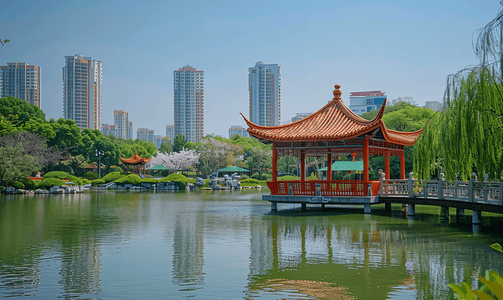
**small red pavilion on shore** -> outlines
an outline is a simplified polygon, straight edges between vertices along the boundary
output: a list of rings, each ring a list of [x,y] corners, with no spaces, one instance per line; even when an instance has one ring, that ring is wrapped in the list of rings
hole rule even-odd
[[[141,174],[145,175],[145,164],[149,162],[152,159],[150,158],[147,159],[142,157],[137,154],[136,150],[135,153],[131,158],[127,159],[120,157],[121,161],[127,166],[127,172],[129,175],[129,166],[132,165],[133,167],[133,173],[136,174],[141,175]],[[141,169],[143,169],[143,173],[141,173]]]
[[[333,100],[316,112],[306,118],[289,124],[269,127],[256,125],[248,120],[243,116],[248,126],[248,133],[266,143],[272,143],[273,149],[272,167],[273,171],[272,181],[268,182],[268,186],[271,190],[271,195],[354,196],[376,196],[379,190],[379,181],[369,181],[369,155],[379,155],[385,157],[385,177],[389,179],[390,169],[389,165],[390,155],[401,157],[401,178],[405,180],[404,146],[412,146],[421,133],[423,129],[413,132],[400,132],[387,129],[382,119],[386,101],[382,105],[378,114],[373,120],[366,120],[355,114],[344,105],[341,96],[340,85],[335,85],[334,96]],[[332,162],[339,156],[348,156],[350,155],[363,158],[363,180],[332,180]],[[277,161],[279,157],[290,155],[300,158],[301,174],[301,181],[277,181]],[[327,180],[306,180],[305,171],[306,157],[316,157],[327,161]],[[321,193],[316,191],[317,184],[321,189]],[[372,187],[369,195],[368,187]]]

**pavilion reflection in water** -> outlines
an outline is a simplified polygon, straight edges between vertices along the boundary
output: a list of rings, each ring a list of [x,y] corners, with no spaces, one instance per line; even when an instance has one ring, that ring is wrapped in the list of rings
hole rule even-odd
[[[467,281],[476,283],[476,274],[483,275],[482,270],[503,268],[503,263],[496,261],[491,265],[480,257],[487,255],[483,248],[465,247],[448,248],[440,239],[432,240],[428,235],[410,234],[402,230],[380,229],[371,216],[358,215],[363,219],[359,222],[343,226],[333,221],[333,216],[325,216],[309,219],[298,217],[270,218],[269,222],[260,221],[251,223],[251,246],[249,288],[249,294],[253,295],[257,291],[272,291],[279,288],[294,289],[311,296],[322,297],[334,293],[333,287],[340,287],[341,299],[347,293],[359,299],[388,299],[391,294],[401,290],[410,290],[419,299],[437,299],[453,297],[452,291],[448,288],[448,283]]]

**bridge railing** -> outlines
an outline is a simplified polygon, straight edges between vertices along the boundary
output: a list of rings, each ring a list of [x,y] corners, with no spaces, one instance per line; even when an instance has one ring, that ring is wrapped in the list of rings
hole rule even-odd
[[[373,181],[365,183],[362,181],[338,180],[331,181],[315,180],[311,180],[309,181],[268,181],[267,184],[271,191],[271,195],[321,196],[367,196],[371,195],[375,197],[378,193],[380,188],[380,181]]]
[[[383,196],[400,196],[412,198],[428,198],[452,200],[493,204],[503,205],[503,182],[481,182],[472,180],[468,181],[454,181],[450,182],[445,180],[428,180],[422,181],[410,179],[404,180],[385,180],[381,179],[381,188],[379,194]]]

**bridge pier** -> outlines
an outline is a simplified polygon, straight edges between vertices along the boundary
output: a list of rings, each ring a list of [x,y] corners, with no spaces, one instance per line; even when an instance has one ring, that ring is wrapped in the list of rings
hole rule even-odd
[[[385,203],[385,214],[390,215],[391,215],[392,209],[391,203]]]
[[[321,204],[321,209],[325,209],[325,204]]]
[[[474,209],[472,216],[472,225],[480,225],[482,224],[481,215],[481,211],[475,211]]]
[[[441,206],[440,217],[441,220],[449,220],[449,207],[447,207]]]
[[[456,216],[464,216],[465,214],[464,209],[462,208],[456,208]]]
[[[307,204],[303,203],[301,205],[301,211],[306,211],[307,209]]]
[[[371,214],[371,208],[370,204],[364,204],[364,214]]]
[[[271,202],[271,210],[273,211],[277,211],[278,210],[277,207],[277,202]]]
[[[411,216],[415,216],[415,205],[413,204],[408,204],[408,214],[406,215]]]

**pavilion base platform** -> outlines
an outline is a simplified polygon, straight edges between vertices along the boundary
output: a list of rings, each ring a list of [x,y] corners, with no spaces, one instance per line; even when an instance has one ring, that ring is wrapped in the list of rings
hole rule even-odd
[[[271,210],[277,211],[277,203],[298,204],[302,204],[302,210],[305,210],[307,204],[319,204],[323,209],[327,205],[333,204],[336,205],[364,205],[364,213],[369,214],[371,213],[371,204],[379,204],[379,196],[307,196],[281,195],[263,195],[262,200],[271,202]]]

